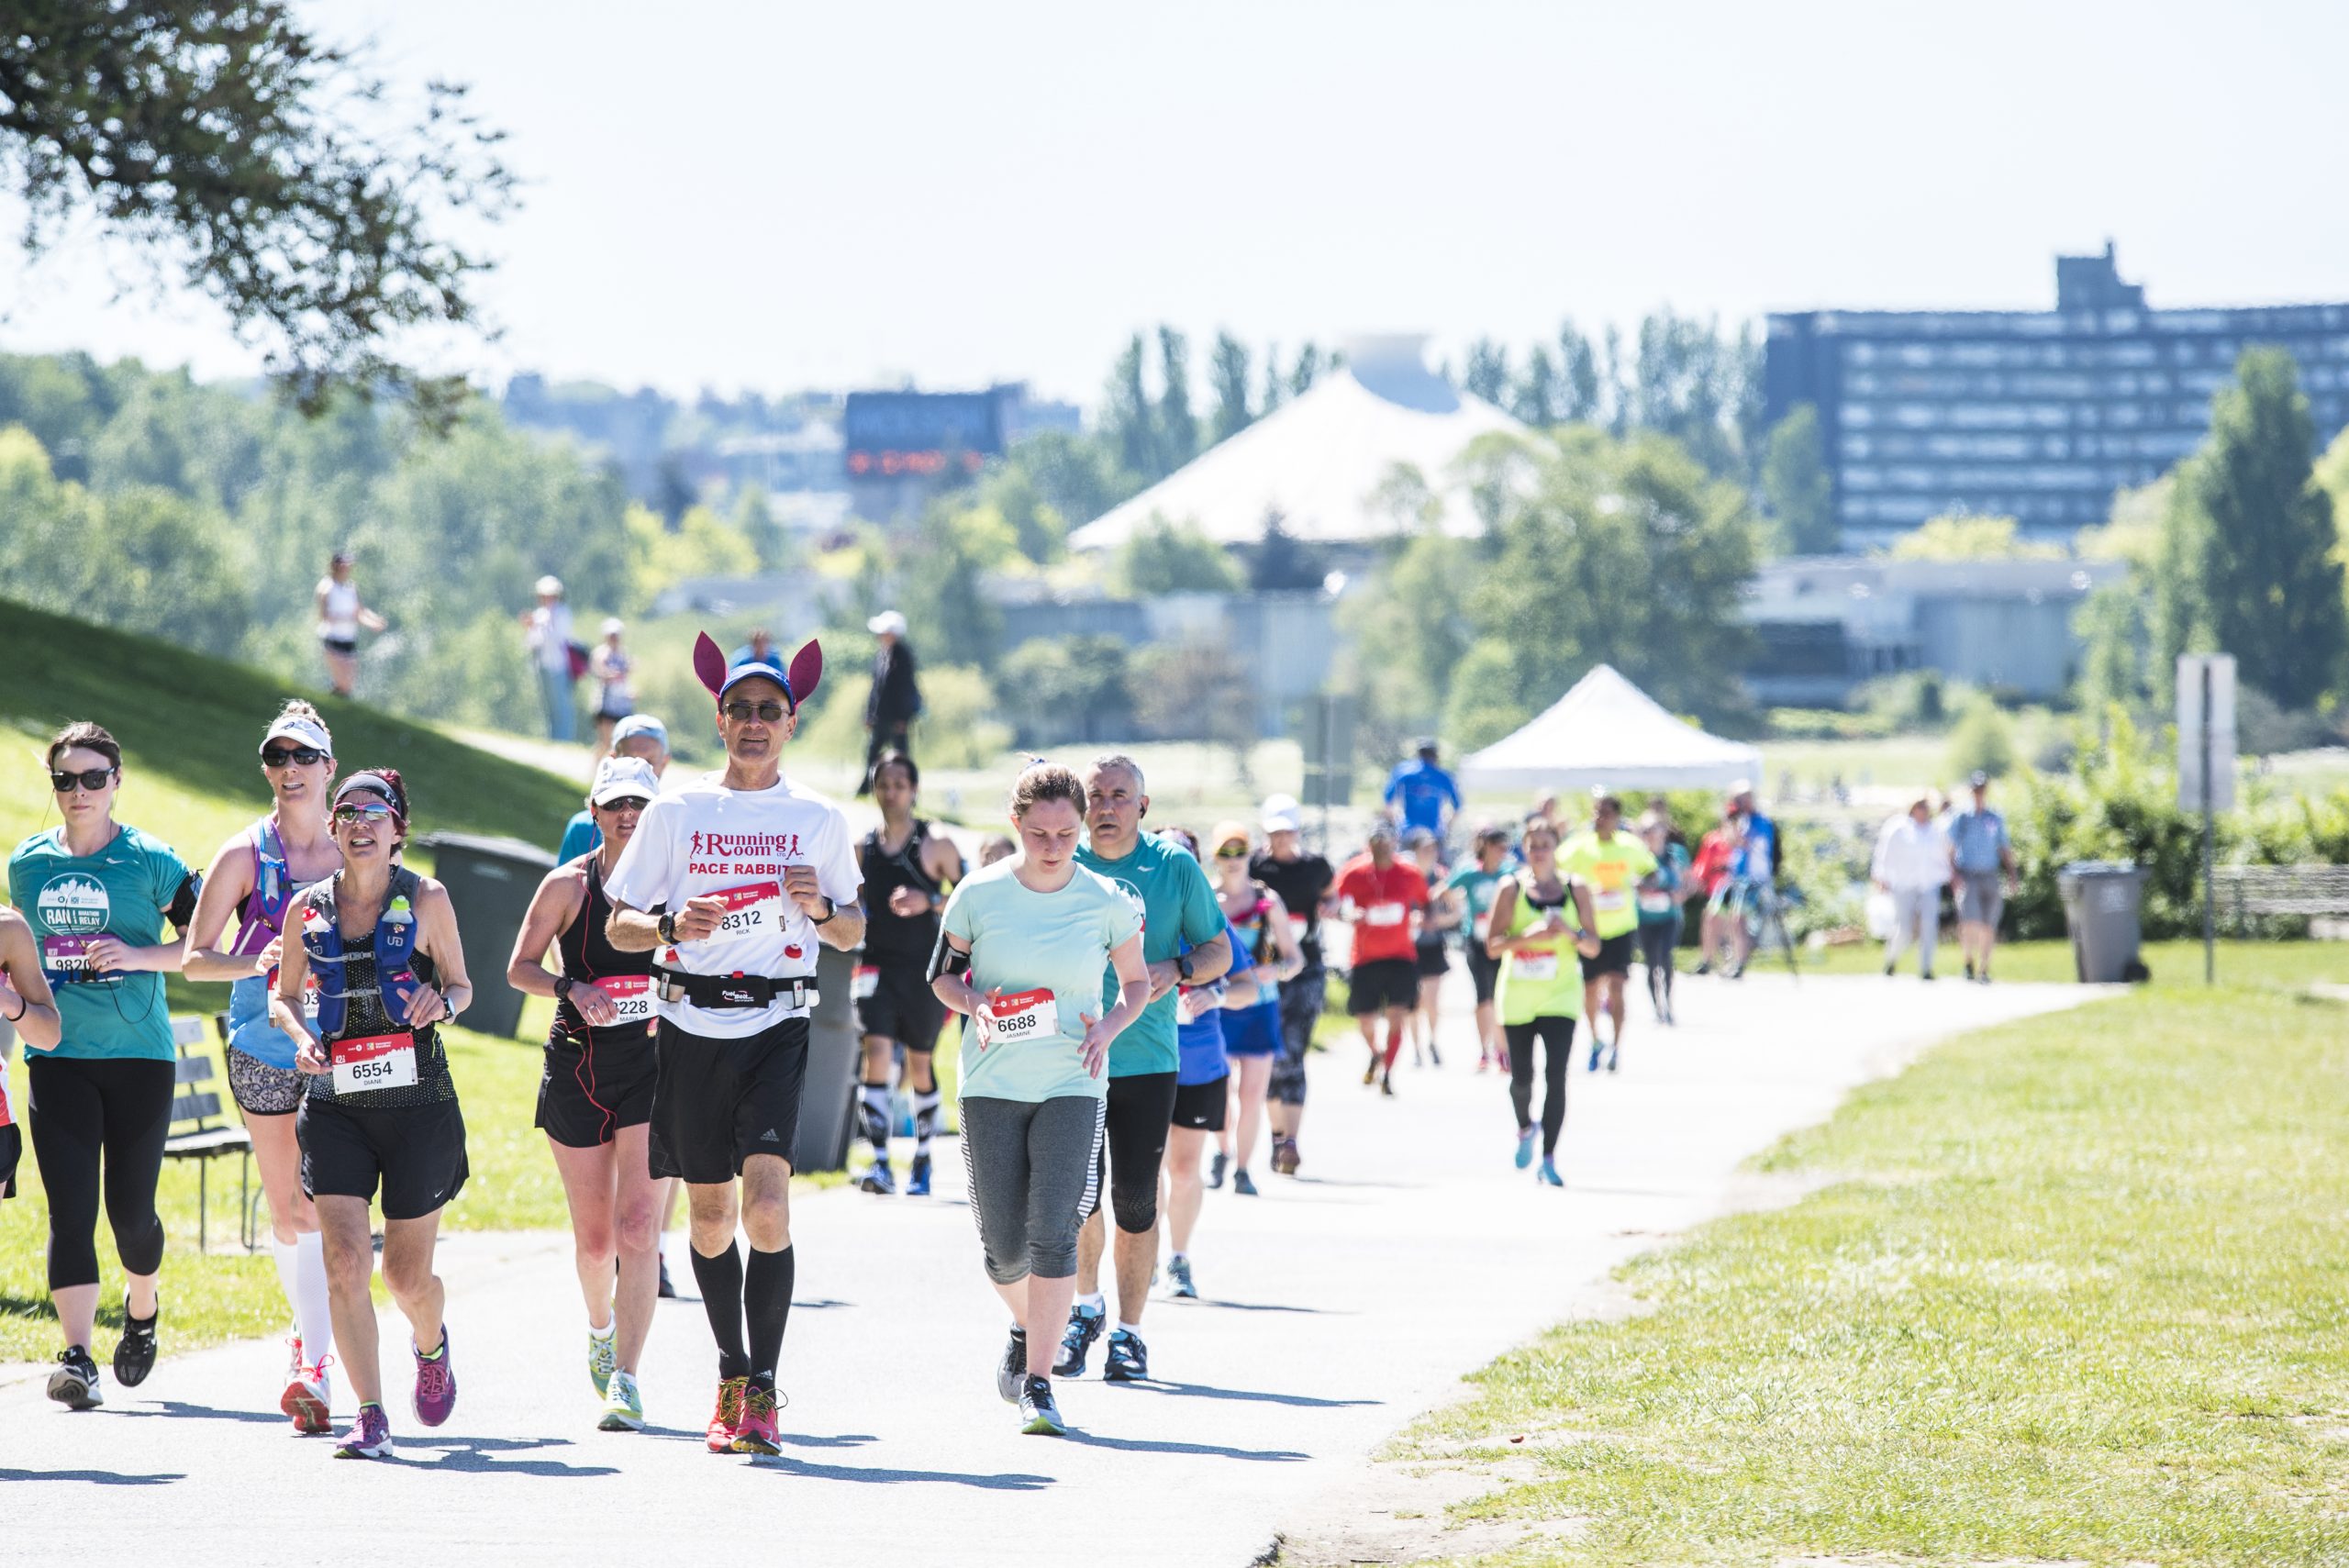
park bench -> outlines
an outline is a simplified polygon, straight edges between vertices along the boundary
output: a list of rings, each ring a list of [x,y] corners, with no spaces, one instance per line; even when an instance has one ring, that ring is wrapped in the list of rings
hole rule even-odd
[[[2216,867],[2213,873],[2219,906],[2230,914],[2234,927],[2240,929],[2252,915],[2319,917],[2349,916],[2349,865],[2245,865]]]
[[[213,1159],[235,1153],[240,1160],[240,1239],[251,1248],[250,1137],[242,1125],[224,1118],[220,1094],[208,1086],[217,1080],[213,1056],[202,1050],[205,1025],[199,1018],[175,1018],[171,1021],[176,1057],[172,1123],[164,1149],[166,1160],[196,1160],[199,1175],[199,1251],[206,1249],[208,1223],[208,1167]],[[225,1018],[216,1018],[215,1027],[225,1040]]]

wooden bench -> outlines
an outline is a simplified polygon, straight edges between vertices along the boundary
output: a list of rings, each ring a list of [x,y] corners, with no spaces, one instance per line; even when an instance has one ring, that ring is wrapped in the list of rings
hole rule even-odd
[[[2349,865],[2293,865],[2286,866],[2220,866],[2212,872],[2221,906],[2231,912],[2235,926],[2239,929],[2249,916],[2293,916],[2316,917],[2349,916]]]
[[[171,1021],[177,1058],[171,1128],[163,1151],[167,1160],[196,1160],[199,1175],[199,1251],[206,1249],[208,1241],[208,1165],[213,1159],[233,1153],[240,1157],[240,1238],[251,1248],[250,1158],[251,1140],[243,1126],[224,1117],[220,1094],[209,1087],[217,1077],[213,1058],[201,1050],[206,1030],[202,1019],[177,1017]]]

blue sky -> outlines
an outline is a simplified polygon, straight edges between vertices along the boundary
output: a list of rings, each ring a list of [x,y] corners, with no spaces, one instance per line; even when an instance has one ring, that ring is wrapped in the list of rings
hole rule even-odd
[[[1383,328],[1429,329],[1451,354],[1481,332],[1521,343],[1575,317],[1627,324],[1659,304],[1733,319],[1820,305],[2046,307],[2054,253],[2118,241],[2123,268],[2158,306],[2349,298],[2349,102],[2334,73],[2349,51],[2349,7],[2320,5],[1633,5],[1182,3],[812,4],[333,0],[303,8],[331,37],[374,36],[395,76],[468,79],[529,183],[526,206],[494,237],[504,268],[484,293],[506,336],[441,356],[494,381],[520,367],[680,392],[1023,378],[1088,404],[1126,333],[1165,318],[1204,341],[1227,326],[1256,346]],[[198,299],[117,299],[104,280],[120,262],[84,239],[35,266],[0,249],[0,348],[82,348],[233,374],[256,362]]]

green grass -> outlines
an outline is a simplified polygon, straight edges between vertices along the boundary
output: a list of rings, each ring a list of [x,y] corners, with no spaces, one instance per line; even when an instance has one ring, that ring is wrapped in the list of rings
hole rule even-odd
[[[1620,1272],[1651,1310],[1623,1322],[1565,1325],[1477,1374],[1475,1397],[1410,1429],[1393,1455],[1510,1466],[1493,1492],[1452,1510],[1453,1519],[1582,1520],[1502,1562],[1771,1563],[1799,1555],[1936,1563],[2051,1560],[2268,1565],[2349,1561],[2349,1009],[2284,990],[2300,955],[2289,954],[2254,986],[2171,985],[1950,1041],[1900,1078],[1863,1088],[1827,1125],[1786,1139],[1761,1165],[1832,1184],[1789,1209],[1724,1218]]]
[[[2314,982],[2349,983],[2349,943],[2321,941],[2265,941],[2221,940],[2216,946],[2217,976],[2222,984],[2301,988]],[[2001,981],[2072,983],[2076,975],[2069,943],[2049,940],[2000,944],[1994,955],[1993,973]],[[2155,989],[2204,986],[2204,954],[2200,941],[2148,942],[2141,951]],[[1876,974],[1882,970],[1884,947],[1878,942],[1804,951],[1800,955],[1802,973]],[[1964,957],[1954,939],[1941,943],[1934,966],[1944,983],[1962,976]],[[1783,973],[1783,959],[1774,954],[1755,959],[1753,968],[1756,973]],[[1902,958],[1902,973],[1914,974],[1914,951]],[[1683,952],[1683,967],[1693,963],[1693,954]]]

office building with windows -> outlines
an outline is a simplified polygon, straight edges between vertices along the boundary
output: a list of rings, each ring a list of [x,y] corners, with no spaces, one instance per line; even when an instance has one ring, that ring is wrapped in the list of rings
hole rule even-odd
[[[2154,309],[2145,305],[2143,285],[2122,283],[2110,242],[2100,255],[2057,258],[2054,312],[1828,310],[1769,316],[1765,370],[1765,417],[1774,423],[1805,402],[1815,406],[1845,545],[1868,545],[1950,512],[2013,516],[2027,533],[2053,535],[2107,521],[2115,490],[2153,481],[2195,450],[2207,433],[2213,393],[2230,381],[2239,354],[2253,345],[2279,345],[2295,355],[2321,446],[2349,424],[2349,303],[2235,308]]]

